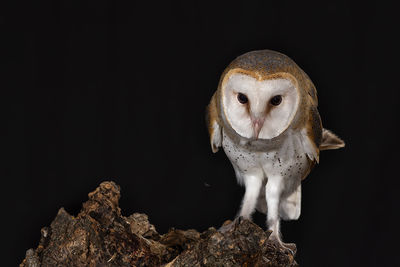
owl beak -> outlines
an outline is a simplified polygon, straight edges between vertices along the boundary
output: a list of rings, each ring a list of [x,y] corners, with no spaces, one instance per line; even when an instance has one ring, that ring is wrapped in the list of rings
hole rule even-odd
[[[264,122],[264,118],[254,118],[254,117],[252,118],[253,130],[254,138],[257,139],[258,139],[259,134],[263,126]]]

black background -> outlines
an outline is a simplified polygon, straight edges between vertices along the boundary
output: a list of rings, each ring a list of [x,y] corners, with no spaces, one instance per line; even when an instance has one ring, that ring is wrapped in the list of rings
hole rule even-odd
[[[221,72],[235,57],[248,51],[267,48],[287,54],[307,72],[318,89],[320,113],[325,127],[331,129],[346,141],[346,149],[322,152],[319,164],[303,183],[302,214],[299,220],[282,223],[283,240],[298,244],[297,261],[303,266],[396,266],[398,251],[399,177],[397,173],[399,141],[397,129],[399,100],[397,43],[398,27],[396,9],[381,3],[352,4],[347,1],[334,2],[274,1],[215,2],[207,4],[203,1],[141,2],[128,4],[96,0],[73,4],[69,1],[14,3],[1,8],[1,64],[5,66],[1,80],[3,118],[1,131],[2,171],[2,242],[7,247],[1,261],[3,266],[16,266],[23,258],[26,249],[37,246],[41,227],[49,225],[61,206],[72,214],[77,214],[88,193],[104,180],[113,180],[122,187],[121,207],[125,216],[137,211],[147,213],[159,232],[164,233],[171,227],[204,230],[210,226],[219,227],[223,221],[235,217],[244,189],[237,185],[232,167],[222,151],[212,155],[204,119],[205,107],[216,88]],[[256,213],[255,222],[264,227],[264,216]]]

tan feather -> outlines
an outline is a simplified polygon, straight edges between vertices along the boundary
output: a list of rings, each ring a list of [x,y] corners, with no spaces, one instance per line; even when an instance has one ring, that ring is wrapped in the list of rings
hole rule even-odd
[[[341,148],[345,146],[345,142],[341,139],[335,134],[329,130],[328,130],[324,128],[322,132],[322,141],[319,147],[320,150],[325,150],[336,149]]]
[[[217,109],[216,92],[212,97],[210,102],[207,108],[206,117],[207,124],[210,138],[211,150],[212,148],[213,154],[217,152],[222,143],[222,135],[221,130],[222,130],[218,122],[218,114]]]

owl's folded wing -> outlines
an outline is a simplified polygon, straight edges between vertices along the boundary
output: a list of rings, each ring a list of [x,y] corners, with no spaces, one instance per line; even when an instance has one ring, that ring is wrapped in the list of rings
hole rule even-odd
[[[210,142],[212,150],[215,154],[218,150],[220,146],[221,148],[222,142],[222,129],[219,123],[218,122],[218,114],[217,109],[216,94],[214,94],[207,108],[206,119],[209,133],[210,137]]]
[[[315,104],[309,109],[308,120],[306,126],[303,130],[302,134],[303,136],[303,147],[309,159],[313,162],[319,162],[319,154],[320,150],[319,147],[321,143],[322,137],[322,126],[321,119]]]
[[[319,152],[323,150],[336,149],[344,147],[345,145],[344,141],[337,136],[332,132],[322,127],[320,116],[316,107],[312,106],[309,113],[309,119],[306,128],[306,134],[307,138],[303,138],[306,142],[303,142],[307,154],[310,160],[314,161],[318,163],[319,159]]]

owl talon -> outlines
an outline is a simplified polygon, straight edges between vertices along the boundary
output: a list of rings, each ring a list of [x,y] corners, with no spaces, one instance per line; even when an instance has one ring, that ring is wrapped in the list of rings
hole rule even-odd
[[[296,255],[297,251],[297,247],[295,243],[282,243],[282,247],[289,251],[293,256]]]
[[[295,256],[297,252],[297,247],[295,243],[285,243],[279,240],[275,237],[271,236],[270,241],[274,246],[279,248],[284,251],[289,253],[293,256]]]

